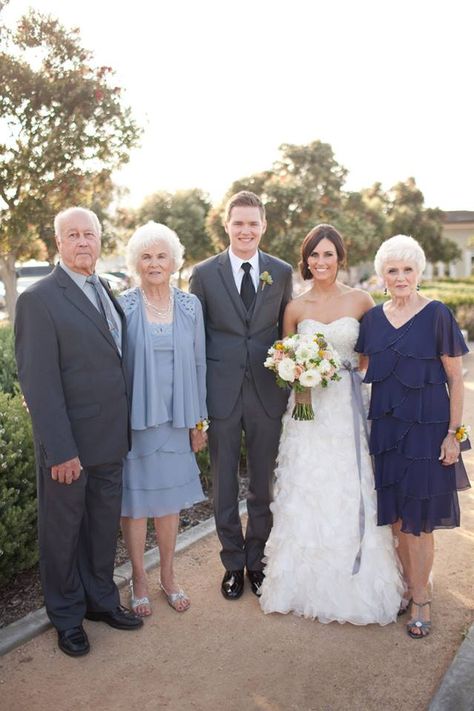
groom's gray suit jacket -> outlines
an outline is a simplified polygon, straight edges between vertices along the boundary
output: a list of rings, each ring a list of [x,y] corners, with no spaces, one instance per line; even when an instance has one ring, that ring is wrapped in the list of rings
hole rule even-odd
[[[274,374],[263,366],[268,349],[281,335],[283,313],[292,293],[292,271],[290,265],[279,259],[259,251],[259,273],[268,272],[273,280],[272,285],[260,280],[253,307],[247,313],[234,281],[228,250],[195,266],[189,288],[202,302],[206,331],[207,383],[208,410],[211,418],[226,418],[232,412],[241,389],[247,367],[250,369],[258,396],[268,416],[280,419],[285,409],[288,395],[286,391],[277,387]]]

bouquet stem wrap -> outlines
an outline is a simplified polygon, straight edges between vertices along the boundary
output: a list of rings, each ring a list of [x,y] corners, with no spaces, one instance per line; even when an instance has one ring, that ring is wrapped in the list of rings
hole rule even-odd
[[[312,388],[305,387],[301,390],[295,390],[295,403],[292,414],[293,419],[307,421],[314,419],[314,413],[312,405]]]

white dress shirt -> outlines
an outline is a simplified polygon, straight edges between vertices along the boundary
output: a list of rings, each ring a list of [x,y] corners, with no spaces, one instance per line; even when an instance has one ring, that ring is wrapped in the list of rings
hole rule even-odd
[[[237,290],[240,294],[242,280],[245,272],[242,268],[242,264],[247,262],[251,264],[250,274],[256,291],[257,291],[259,282],[259,258],[258,249],[256,252],[251,258],[245,259],[238,257],[233,253],[231,248],[229,246],[229,254],[233,275]]]

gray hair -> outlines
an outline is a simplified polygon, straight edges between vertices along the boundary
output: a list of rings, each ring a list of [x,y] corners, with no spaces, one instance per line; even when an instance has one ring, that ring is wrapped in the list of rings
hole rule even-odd
[[[165,242],[169,248],[174,267],[174,272],[180,270],[183,264],[184,248],[176,233],[165,225],[154,221],[150,221],[144,225],[137,228],[130,239],[127,245],[127,263],[130,270],[136,275],[139,260],[144,251],[157,243],[161,241]]]
[[[396,235],[384,241],[380,246],[376,253],[374,260],[374,268],[376,273],[379,277],[383,277],[383,271],[385,264],[389,261],[403,261],[408,262],[414,265],[419,276],[424,271],[426,264],[426,259],[425,254],[421,246],[415,239],[410,236],[404,235]]]
[[[74,207],[66,208],[57,214],[54,219],[54,229],[55,235],[58,239],[61,237],[60,232],[63,219],[68,218],[72,212],[79,212],[89,216],[93,224],[99,238],[101,238],[102,228],[99,220],[97,216],[93,211],[82,207],[76,206]]]

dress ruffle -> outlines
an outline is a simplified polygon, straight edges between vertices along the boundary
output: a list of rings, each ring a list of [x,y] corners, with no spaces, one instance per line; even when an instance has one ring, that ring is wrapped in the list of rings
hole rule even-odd
[[[383,525],[402,519],[402,531],[417,535],[438,528],[459,526],[459,507],[456,490],[470,487],[461,456],[458,464],[446,468],[439,462],[440,446],[447,432],[450,416],[450,409],[446,376],[440,355],[459,356],[468,351],[461,333],[450,311],[441,302],[432,301],[398,330],[392,326],[384,314],[382,305],[375,307],[364,317],[356,349],[369,356],[369,365],[364,382],[372,384],[372,391],[369,418],[372,422],[370,441],[370,450],[375,462],[375,479],[378,498],[378,524]]]
[[[275,499],[272,505],[273,527],[265,549],[265,574],[260,601],[263,612],[293,613],[325,623],[336,621],[362,625],[373,623],[384,625],[396,620],[403,590],[395,554],[392,533],[390,527],[378,527],[372,467],[363,427],[360,421],[361,453],[361,482],[359,478],[352,411],[351,379],[348,371],[341,371],[341,381],[329,385],[326,389],[315,388],[312,393],[314,421],[295,421],[291,416],[294,400],[292,394],[284,417],[276,473]],[[299,324],[298,333],[324,332],[343,360],[357,362],[353,349],[358,333],[359,323],[351,317],[344,317],[330,324],[323,324],[307,319]],[[361,492],[364,503],[365,522],[360,571],[353,575],[354,561],[360,545],[359,504]]]

